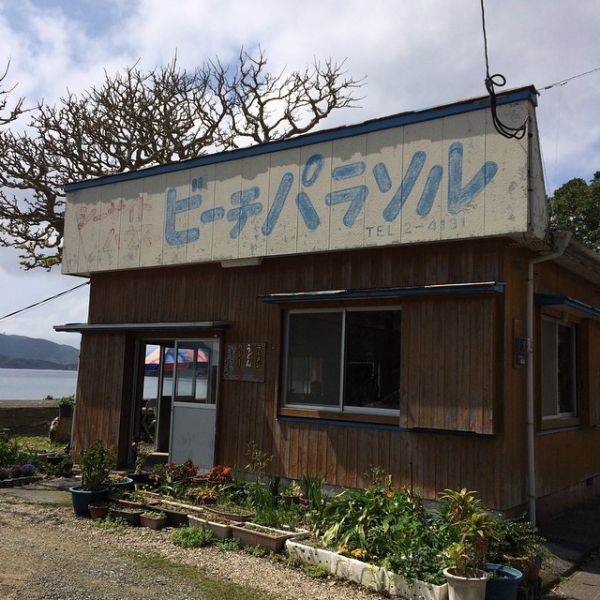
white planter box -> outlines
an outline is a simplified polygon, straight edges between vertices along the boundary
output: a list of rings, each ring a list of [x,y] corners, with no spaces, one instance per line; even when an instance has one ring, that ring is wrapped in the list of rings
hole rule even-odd
[[[401,597],[413,600],[448,600],[447,584],[436,586],[417,580],[408,581],[396,574],[387,571],[379,567],[351,558],[343,556],[338,553],[304,544],[298,541],[288,540],[286,544],[286,549],[290,555],[310,564],[321,564],[326,566],[334,576],[356,583],[374,591],[396,597]]]

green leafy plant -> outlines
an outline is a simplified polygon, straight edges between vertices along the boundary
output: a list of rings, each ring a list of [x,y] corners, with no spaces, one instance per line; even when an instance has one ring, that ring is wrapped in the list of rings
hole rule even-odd
[[[239,546],[240,540],[237,538],[226,538],[216,543],[218,548],[222,551],[231,551],[235,552],[239,550]]]
[[[216,540],[212,532],[206,528],[202,527],[182,527],[173,532],[171,539],[174,544],[184,548],[196,548],[205,546],[211,544]]]
[[[464,577],[475,577],[477,570],[485,569],[488,541],[494,534],[494,522],[484,508],[481,502],[476,496],[477,492],[463,488],[459,490],[446,489],[440,495],[441,505],[438,511],[440,526],[451,540],[445,551],[446,556],[450,559],[450,564],[455,570],[456,575]]]
[[[142,511],[141,515],[147,518],[152,519],[161,519],[166,518],[166,514],[164,512],[160,511],[151,510],[147,510],[143,512]]]
[[[64,396],[59,398],[53,399],[53,405],[57,407],[62,406],[74,406],[75,402],[75,395],[73,394],[74,395]]]
[[[309,474],[305,474],[300,483],[302,495],[300,502],[304,509],[308,520],[312,523],[313,527],[316,532],[321,530],[324,511],[326,504],[325,498],[323,494],[323,487],[325,480],[325,476],[320,476]]]
[[[135,467],[134,472],[137,476],[143,473],[146,460],[152,453],[153,449],[151,445],[147,443],[145,443],[138,439],[133,441],[132,446],[134,458],[134,463]]]
[[[523,516],[516,519],[503,519],[496,522],[494,528],[494,536],[489,540],[488,551],[488,561],[498,564],[510,563],[520,559],[525,559],[533,566],[541,566],[544,561],[551,557],[551,553],[544,545],[545,538],[540,535],[536,526]]]
[[[273,459],[273,456],[259,449],[257,445],[252,441],[247,446],[246,456],[248,460],[245,470],[250,471],[254,479],[253,483],[250,487],[247,500],[252,507],[263,506],[273,506],[276,502],[278,491],[279,478],[270,478],[265,482],[265,474]]]
[[[101,439],[97,439],[86,448],[81,451],[81,457],[79,465],[81,470],[82,486],[85,490],[95,491],[99,490],[107,485],[110,470],[114,468],[116,463],[116,453],[113,447],[105,447]]]

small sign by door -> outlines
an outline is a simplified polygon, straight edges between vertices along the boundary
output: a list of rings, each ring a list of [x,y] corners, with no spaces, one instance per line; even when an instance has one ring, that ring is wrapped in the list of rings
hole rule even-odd
[[[223,379],[230,380],[264,382],[264,371],[265,343],[240,343],[234,343],[226,344],[225,361],[223,375]]]

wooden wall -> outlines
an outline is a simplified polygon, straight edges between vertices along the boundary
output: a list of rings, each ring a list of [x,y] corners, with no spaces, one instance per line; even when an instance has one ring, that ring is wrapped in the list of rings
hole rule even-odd
[[[514,337],[524,335],[526,267],[530,253],[501,240],[475,241],[264,259],[260,267],[226,268],[213,264],[97,274],[92,277],[89,319],[93,323],[195,321],[226,320],[232,325],[223,335],[224,342],[266,342],[266,382],[221,381],[216,462],[243,468],[247,444],[252,441],[274,456],[271,472],[296,479],[307,472],[323,475],[331,485],[358,486],[365,484],[364,473],[376,465],[391,473],[397,485],[411,485],[430,498],[445,487],[464,487],[479,490],[485,503],[501,510],[526,505],[525,367],[514,365]],[[397,425],[391,428],[326,421],[303,422],[278,418],[279,377],[281,368],[283,308],[258,301],[259,294],[317,290],[412,286],[506,280],[506,292],[503,296],[428,297],[388,301],[402,307],[402,409]],[[76,446],[100,436],[123,445],[127,439],[131,401],[132,357],[136,334],[84,334],[77,396],[83,407],[77,412]],[[555,273],[542,282],[553,290],[564,278]],[[552,484],[561,485],[570,477],[567,468]],[[537,444],[540,456],[545,450],[545,441]]]

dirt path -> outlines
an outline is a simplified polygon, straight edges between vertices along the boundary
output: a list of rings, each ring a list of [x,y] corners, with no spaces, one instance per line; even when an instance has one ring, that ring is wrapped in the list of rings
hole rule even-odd
[[[197,549],[184,549],[172,544],[170,528],[157,532],[144,528],[121,527],[117,530],[98,527],[89,520],[76,517],[70,506],[50,506],[31,501],[24,490],[20,497],[0,492],[0,599],[5,600],[220,600],[234,599],[255,600],[376,600],[381,597],[335,579],[324,580],[311,578],[296,569],[242,552],[225,552],[214,546]]]

